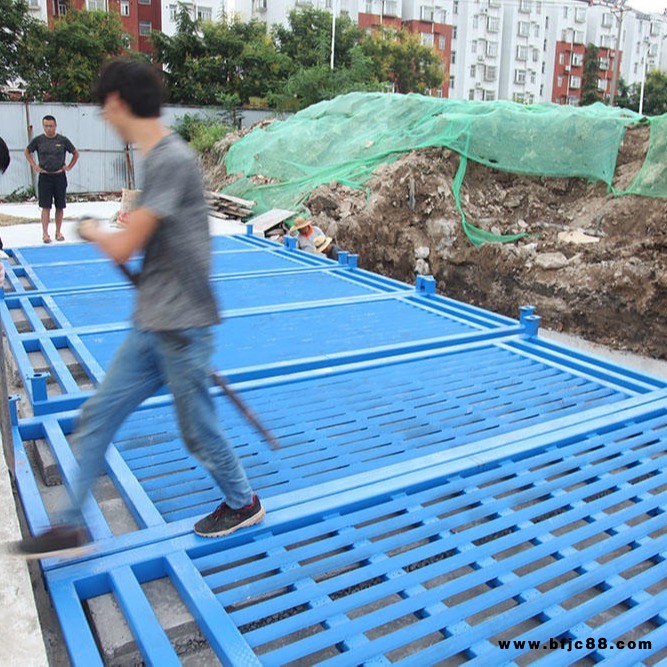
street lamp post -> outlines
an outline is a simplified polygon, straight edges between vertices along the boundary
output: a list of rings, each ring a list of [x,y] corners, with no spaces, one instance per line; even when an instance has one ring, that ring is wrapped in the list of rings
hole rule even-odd
[[[332,31],[331,48],[330,65],[330,69],[333,70],[334,68],[335,44],[336,15],[336,0],[332,0]]]

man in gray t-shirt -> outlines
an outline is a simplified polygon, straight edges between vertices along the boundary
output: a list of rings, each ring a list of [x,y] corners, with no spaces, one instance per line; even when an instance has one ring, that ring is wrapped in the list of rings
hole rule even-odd
[[[209,279],[210,245],[207,208],[195,156],[181,139],[171,134],[160,120],[160,107],[163,94],[161,80],[150,65],[130,58],[110,61],[101,71],[96,91],[104,117],[125,143],[135,143],[144,157],[145,180],[137,208],[126,216],[124,229],[110,234],[92,223],[81,225],[80,234],[97,245],[114,261],[123,265],[133,254],[144,251],[143,267],[138,279],[138,297],[133,319],[134,326],[116,353],[103,380],[93,397],[85,403],[73,438],[75,451],[82,451],[78,476],[72,488],[74,506],[63,523],[35,537],[23,540],[19,548],[30,557],[80,549],[86,542],[81,508],[103,464],[106,449],[123,421],[138,405],[167,383],[172,393],[183,441],[226,497],[212,512],[195,523],[195,532],[205,537],[221,536],[261,521],[265,513],[230,442],[226,439],[217,420],[210,388],[209,366],[212,349],[211,326],[220,321]],[[184,498],[184,503],[202,502]]]
[[[65,241],[61,230],[64,212],[66,205],[67,172],[73,168],[79,157],[79,153],[70,140],[66,137],[57,133],[56,119],[51,115],[45,115],[42,121],[44,133],[33,138],[25,150],[25,155],[32,168],[39,173],[38,184],[38,193],[39,205],[42,210],[41,217],[44,243],[50,243],[51,239],[48,232],[52,204],[55,204],[56,241]],[[73,154],[70,163],[66,165],[66,157],[67,153]],[[35,162],[32,156],[33,152],[37,152],[39,164]]]

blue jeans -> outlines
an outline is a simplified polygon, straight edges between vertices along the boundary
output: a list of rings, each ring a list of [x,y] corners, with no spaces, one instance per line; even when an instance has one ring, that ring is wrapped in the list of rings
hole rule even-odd
[[[170,332],[155,332],[133,329],[117,351],[102,382],[93,396],[84,404],[73,439],[74,450],[78,452],[80,471],[73,488],[74,510],[65,517],[68,522],[79,522],[81,518],[80,507],[103,468],[106,449],[124,420],[146,399],[150,397],[166,383],[172,391],[182,437],[189,450],[210,473],[222,491],[229,506],[236,509],[251,503],[253,493],[245,472],[233,448],[223,434],[216,417],[215,406],[209,390],[210,380],[209,362],[212,351],[212,334],[208,328],[193,328]]]

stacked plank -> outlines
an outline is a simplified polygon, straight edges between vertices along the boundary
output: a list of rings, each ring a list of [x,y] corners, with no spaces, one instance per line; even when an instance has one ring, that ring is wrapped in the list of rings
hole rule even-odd
[[[209,214],[217,218],[228,220],[235,220],[239,221],[252,215],[252,209],[255,205],[255,202],[216,192],[209,191],[205,194],[210,208]]]

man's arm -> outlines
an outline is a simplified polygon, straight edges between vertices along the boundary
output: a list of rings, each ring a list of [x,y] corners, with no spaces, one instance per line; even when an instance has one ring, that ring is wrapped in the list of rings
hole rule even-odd
[[[69,164],[64,166],[64,170],[67,171],[71,170],[78,160],[79,156],[79,154],[78,150],[74,149],[73,156]]]
[[[102,251],[117,263],[123,264],[129,260],[132,255],[144,248],[160,223],[160,218],[150,209],[142,207],[127,214],[125,221],[125,226],[121,231],[110,233],[98,228],[95,224],[79,226],[79,235],[86,240],[98,244]]]
[[[31,153],[27,147],[24,151],[25,156],[27,160],[35,171],[39,173],[45,173],[44,171],[34,160]]]

